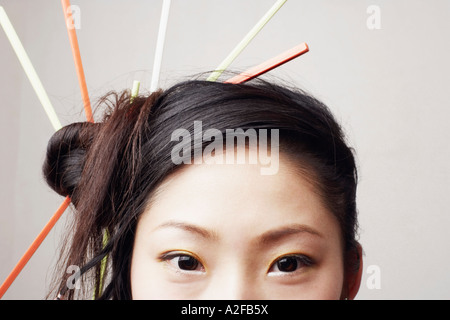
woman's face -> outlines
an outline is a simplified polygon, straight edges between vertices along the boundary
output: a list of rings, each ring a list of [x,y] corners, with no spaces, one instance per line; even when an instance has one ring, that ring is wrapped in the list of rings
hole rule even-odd
[[[339,225],[333,214],[326,209],[310,183],[280,154],[278,174],[261,176],[260,166],[253,164],[214,164],[188,165],[169,178],[159,187],[151,205],[141,217],[138,223],[133,251],[131,272],[132,299],[341,299],[344,281],[343,247]]]

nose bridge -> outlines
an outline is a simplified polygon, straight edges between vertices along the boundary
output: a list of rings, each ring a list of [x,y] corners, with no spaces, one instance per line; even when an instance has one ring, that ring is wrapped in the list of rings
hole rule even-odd
[[[258,291],[254,289],[254,284],[241,277],[230,276],[220,280],[216,282],[212,282],[210,287],[208,289],[208,293],[209,299],[232,300],[251,300],[258,299],[255,293]]]
[[[263,291],[258,289],[259,285],[258,277],[255,272],[252,272],[243,266],[235,265],[231,266],[229,263],[227,268],[225,268],[211,277],[205,295],[204,299],[234,300],[253,300],[260,299],[260,293]]]

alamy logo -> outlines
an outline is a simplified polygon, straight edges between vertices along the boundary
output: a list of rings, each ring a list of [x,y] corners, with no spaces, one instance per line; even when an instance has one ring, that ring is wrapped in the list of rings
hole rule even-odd
[[[66,284],[68,289],[80,289],[81,285],[80,283],[81,271],[79,267],[75,265],[71,265],[67,268],[66,272],[67,274],[71,274],[68,278],[66,282]]]
[[[366,11],[370,16],[367,18],[366,23],[368,29],[371,30],[377,30],[381,29],[381,10],[379,6],[375,5],[371,5],[367,7]]]
[[[70,5],[67,9],[66,15],[67,13],[68,17],[66,20],[66,22],[68,29],[80,29],[81,27],[81,11],[78,5]]]
[[[372,265],[368,266],[367,271],[366,271],[369,275],[366,281],[366,285],[368,289],[381,289],[381,270],[379,266],[375,265]]]
[[[189,130],[182,128],[174,130],[171,136],[171,140],[180,142],[172,148],[171,157],[173,163],[177,165],[184,164],[222,164],[261,164],[260,171],[262,175],[273,175],[278,172],[279,164],[279,129],[270,129],[270,143],[268,143],[268,129],[262,129],[256,130],[251,128],[244,130],[240,128],[236,129],[226,129],[224,135],[220,130],[212,128],[208,129],[203,132],[202,121],[194,121],[194,127],[193,138]],[[248,154],[248,159],[246,159],[246,147],[251,148],[257,148],[257,152]],[[203,142],[209,142],[203,150]],[[193,157],[192,154],[192,141],[193,143]]]

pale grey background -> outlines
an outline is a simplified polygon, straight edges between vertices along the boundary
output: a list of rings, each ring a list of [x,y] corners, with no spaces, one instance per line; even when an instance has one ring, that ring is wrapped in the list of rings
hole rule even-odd
[[[449,209],[450,155],[449,97],[450,63],[448,59],[450,46],[450,0],[339,0],[302,1],[289,0],[230,67],[234,70],[244,70],[302,42],[309,43],[310,52],[270,73],[306,89],[328,104],[344,127],[351,143],[357,151],[360,179],[358,198],[361,230],[360,240],[365,249],[364,274],[358,299],[450,299]],[[4,279],[63,200],[46,186],[40,173],[47,143],[53,130],[2,29],[0,33],[1,160],[0,175],[0,282]],[[162,1],[72,0],[81,10],[81,28],[77,32],[91,101],[112,89],[131,88],[133,80],[141,80],[141,93],[149,88]],[[195,73],[214,69],[276,0],[172,0],[160,84],[164,88]],[[63,125],[84,119],[83,108],[60,1],[2,0],[1,1],[44,85]],[[56,249],[68,210],[5,295],[3,299],[43,299],[56,257]],[[368,5],[377,5],[381,10],[381,30],[371,30],[366,26]],[[366,284],[369,265],[379,266],[381,273],[381,289],[370,289]]]

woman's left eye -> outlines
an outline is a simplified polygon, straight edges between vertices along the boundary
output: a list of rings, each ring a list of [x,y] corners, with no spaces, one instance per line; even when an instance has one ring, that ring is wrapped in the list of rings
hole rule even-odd
[[[301,268],[310,266],[314,263],[310,258],[304,255],[287,255],[289,256],[284,256],[276,260],[270,267],[269,272],[276,273],[291,273],[296,271]]]

